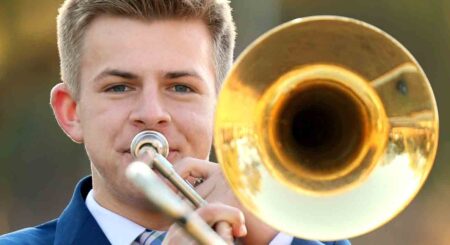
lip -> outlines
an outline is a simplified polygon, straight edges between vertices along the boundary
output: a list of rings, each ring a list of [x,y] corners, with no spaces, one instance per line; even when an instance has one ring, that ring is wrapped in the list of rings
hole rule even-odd
[[[122,151],[121,154],[122,163],[126,166],[130,164],[135,160],[131,153],[129,152],[131,151]]]
[[[173,159],[173,158],[179,154],[179,150],[175,148],[169,148],[169,153],[167,157],[165,157],[169,160]],[[123,154],[128,154],[132,155],[130,149],[127,149],[122,151]]]
[[[169,153],[167,157],[167,160],[173,164],[173,161],[177,159],[178,158],[180,153],[178,149],[169,149]]]

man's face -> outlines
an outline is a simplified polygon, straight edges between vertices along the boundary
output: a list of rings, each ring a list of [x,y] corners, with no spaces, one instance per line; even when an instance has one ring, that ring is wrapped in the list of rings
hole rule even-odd
[[[214,69],[212,59],[212,45],[210,36],[205,24],[199,20],[183,21],[179,20],[147,21],[120,17],[102,16],[92,22],[85,35],[82,51],[80,80],[81,84],[80,97],[76,110],[81,127],[82,139],[91,162],[95,188],[99,187],[112,193],[127,198],[130,187],[125,178],[125,169],[132,160],[129,147],[133,137],[142,130],[156,130],[165,135],[170,145],[168,160],[172,162],[187,156],[207,160],[212,142],[213,116],[216,98],[214,82]]]

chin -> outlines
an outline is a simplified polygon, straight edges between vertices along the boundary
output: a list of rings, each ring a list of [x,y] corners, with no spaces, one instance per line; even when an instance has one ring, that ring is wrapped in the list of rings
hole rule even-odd
[[[144,209],[153,212],[159,212],[160,210],[157,206],[152,203],[140,190],[131,183],[128,184],[130,185],[124,185],[122,191],[126,192],[125,194],[126,202],[130,205],[140,209]]]
[[[179,151],[171,151],[168,156],[167,159],[169,162],[173,164],[175,161],[181,159],[181,153],[180,155]]]
[[[135,160],[131,154],[132,153],[126,152],[125,153],[121,153],[121,165],[125,166],[125,167],[129,165]]]

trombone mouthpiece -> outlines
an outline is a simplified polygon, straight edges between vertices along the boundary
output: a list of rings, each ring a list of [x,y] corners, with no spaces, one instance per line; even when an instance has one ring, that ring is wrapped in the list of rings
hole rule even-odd
[[[145,147],[151,147],[157,151],[160,154],[165,157],[167,157],[169,152],[169,145],[167,140],[164,135],[160,133],[155,131],[151,131],[147,130],[148,131],[143,131],[137,134],[133,139],[130,146],[130,151],[132,155],[135,159],[137,159],[139,155],[139,151]]]

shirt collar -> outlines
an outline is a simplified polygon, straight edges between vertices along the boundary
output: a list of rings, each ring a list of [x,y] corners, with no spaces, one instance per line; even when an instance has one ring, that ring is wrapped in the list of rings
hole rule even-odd
[[[146,230],[145,227],[139,225],[99,205],[94,198],[94,193],[91,189],[86,198],[86,205],[88,209],[97,222],[100,227],[112,245],[129,245],[141,234]]]
[[[88,209],[102,230],[105,235],[112,245],[129,245],[133,243],[134,240],[146,230],[145,227],[139,225],[101,206],[95,201],[94,197],[94,193],[91,188],[86,198],[86,205]],[[293,241],[293,237],[280,232],[275,237],[270,243],[270,245],[279,244],[289,244]]]

